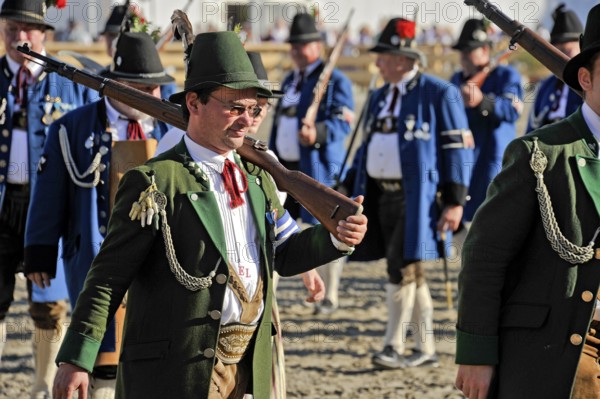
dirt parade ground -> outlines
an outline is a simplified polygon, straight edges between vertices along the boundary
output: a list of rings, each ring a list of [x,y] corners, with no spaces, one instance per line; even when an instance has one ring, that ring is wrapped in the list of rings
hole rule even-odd
[[[456,311],[447,309],[442,261],[438,262],[429,272],[429,282],[435,306],[434,318],[437,347],[440,360],[440,368],[428,367],[398,370],[375,370],[371,363],[371,355],[381,349],[386,317],[384,285],[386,281],[385,265],[383,261],[367,263],[348,263],[345,267],[341,285],[340,309],[332,315],[313,315],[313,309],[302,302],[306,292],[300,278],[281,279],[278,293],[286,351],[288,398],[385,398],[416,399],[425,398],[446,399],[463,397],[452,387],[456,368],[453,362],[455,334]],[[34,365],[31,344],[33,337],[33,326],[27,311],[25,282],[21,279],[7,323],[8,337],[0,369],[0,399],[28,399]],[[450,266],[450,275],[456,296],[456,277],[460,266],[454,261]],[[413,337],[409,337],[407,347],[413,347]]]

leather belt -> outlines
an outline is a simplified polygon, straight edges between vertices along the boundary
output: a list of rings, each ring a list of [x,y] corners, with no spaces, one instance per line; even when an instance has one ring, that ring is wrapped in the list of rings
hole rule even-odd
[[[297,114],[297,107],[295,106],[290,106],[292,107],[282,108],[281,107],[280,114],[289,117],[295,117]]]
[[[371,128],[371,132],[386,133],[396,133],[398,128],[398,118],[390,116],[381,119],[377,119],[372,123]]]
[[[374,179],[381,191],[386,192],[397,192],[402,190],[402,180],[400,179]]]
[[[17,111],[13,113],[12,118],[13,124],[13,128],[18,128],[22,129],[27,130],[27,115],[25,111],[21,110],[22,111]]]
[[[222,325],[220,331],[217,344],[216,356],[225,364],[235,364],[241,361],[251,342],[258,325],[251,325],[236,323],[226,325]]]

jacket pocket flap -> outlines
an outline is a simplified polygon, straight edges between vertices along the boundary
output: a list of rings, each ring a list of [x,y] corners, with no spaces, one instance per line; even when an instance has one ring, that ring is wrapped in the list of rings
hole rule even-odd
[[[503,327],[538,328],[542,326],[546,320],[550,309],[549,305],[535,304],[509,304],[504,307],[502,311],[501,323],[500,326]]]
[[[157,341],[155,342],[133,344],[124,346],[120,361],[144,360],[164,358],[168,351],[169,341]]]

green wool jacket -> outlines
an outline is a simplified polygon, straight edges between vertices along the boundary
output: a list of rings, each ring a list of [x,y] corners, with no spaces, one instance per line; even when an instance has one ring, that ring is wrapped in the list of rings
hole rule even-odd
[[[229,272],[225,262],[221,262],[211,287],[190,292],[176,280],[167,260],[162,232],[150,227],[142,228],[139,221],[131,221],[128,215],[132,205],[151,183],[150,175],[153,171],[157,187],[167,198],[166,212],[177,260],[188,274],[199,277],[207,276],[220,259],[227,259],[224,232],[216,200],[208,185],[208,179],[194,168],[183,140],[177,146],[145,164],[126,173],[120,183],[107,235],[94,261],[74,310],[71,322],[56,362],[67,362],[91,371],[106,327],[127,291],[127,309],[117,381],[117,398],[182,398],[207,398],[220,324],[220,315]],[[253,394],[256,399],[269,399],[271,368],[271,337],[274,332],[271,318],[273,268],[284,276],[295,275],[345,255],[334,248],[327,231],[320,225],[293,235],[274,256],[271,228],[265,214],[276,207],[283,214],[269,175],[253,165],[246,163],[244,168],[248,178],[248,198],[258,232],[263,270],[265,307],[250,354],[253,373]]]
[[[534,137],[548,160],[544,178],[560,230],[567,239],[579,246],[588,246],[600,224],[600,161],[598,157],[598,144],[584,120],[580,110],[560,122],[513,141],[505,151],[502,170],[489,187],[486,200],[476,214],[462,251],[462,268],[459,278],[459,309],[458,314],[456,364],[497,365],[490,398],[569,398],[583,344],[594,311],[596,295],[600,284],[600,251],[596,248],[592,260],[576,266],[561,259],[552,248],[544,230],[536,190],[537,181],[529,164]],[[593,247],[599,248],[599,238]]]

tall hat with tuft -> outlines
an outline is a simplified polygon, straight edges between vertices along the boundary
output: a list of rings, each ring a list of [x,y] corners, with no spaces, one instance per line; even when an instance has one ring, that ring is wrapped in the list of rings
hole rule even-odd
[[[271,89],[268,79],[267,73],[262,60],[260,53],[248,51],[247,53],[250,60],[255,73],[257,75],[258,81],[264,88],[270,90],[273,95],[267,96],[260,94],[259,93],[259,97],[268,98],[280,98],[284,96],[284,92],[280,90],[275,90]]]
[[[317,30],[315,20],[313,16],[307,13],[299,13],[294,16],[290,30],[290,34],[288,40],[289,43],[307,43],[315,41],[322,41],[322,34]]]
[[[64,7],[64,2],[49,1],[39,0],[4,0],[4,1],[0,10],[0,18],[30,24],[37,24],[43,26],[47,29],[53,30],[55,28],[44,20],[48,6],[55,6],[59,8]]]
[[[578,80],[578,69],[586,65],[596,53],[600,52],[600,24],[597,22],[600,21],[600,4],[595,6],[589,11],[584,32],[580,39],[580,44],[581,52],[568,61],[563,72],[563,79],[569,86],[577,90],[582,90]]]
[[[574,41],[578,41],[584,29],[582,24],[577,15],[572,10],[565,10],[565,4],[561,3],[555,10],[552,15],[554,22],[550,37],[551,39],[551,43],[556,44]]]
[[[110,15],[107,21],[104,29],[101,34],[107,34],[111,33],[116,34],[120,33],[123,21],[126,15],[128,5],[115,5],[112,10]]]
[[[108,69],[101,73],[105,77],[122,80],[134,83],[151,84],[164,85],[173,82],[174,78],[166,73],[160,59],[153,40],[147,33],[139,32],[123,32],[119,36],[116,46],[116,49],[112,64]]]
[[[426,58],[424,54],[416,48],[416,22],[401,17],[397,17],[390,20],[385,27],[379,36],[376,45],[368,51],[379,53],[386,53],[390,54],[403,55],[407,57],[420,60],[422,65],[426,67]]]
[[[470,19],[465,22],[457,43],[452,48],[460,51],[471,50],[487,45],[493,44],[488,35],[488,27],[486,21],[479,19]]]
[[[259,95],[272,96],[272,92],[260,84],[247,54],[243,47],[237,34],[229,31],[223,32],[211,32],[199,34],[195,37],[188,62],[184,90],[170,96],[169,101],[180,103],[187,92],[203,89],[209,89],[221,86],[237,90],[249,89],[253,88],[257,89]]]

